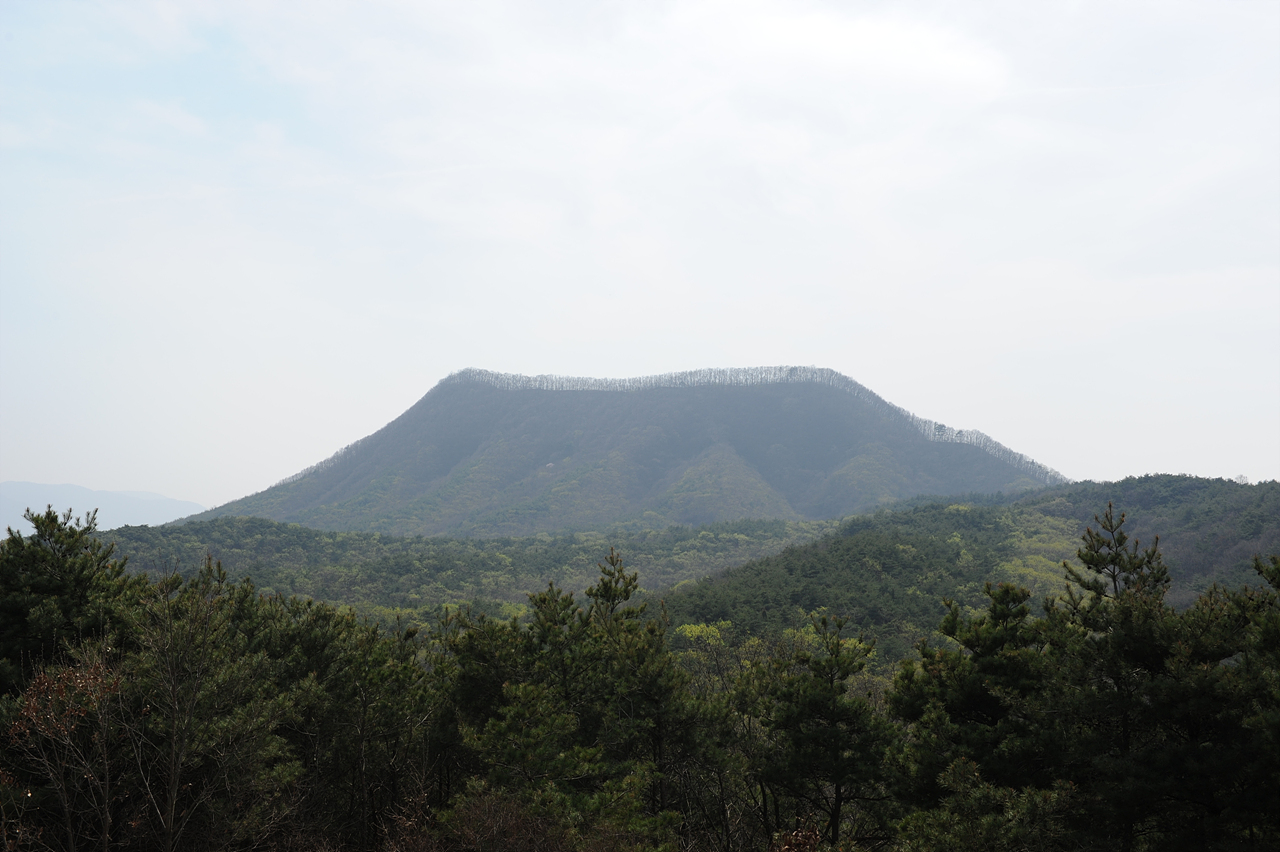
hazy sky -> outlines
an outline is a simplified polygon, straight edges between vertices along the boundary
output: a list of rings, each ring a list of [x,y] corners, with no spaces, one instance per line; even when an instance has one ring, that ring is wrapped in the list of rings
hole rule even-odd
[[[1280,2],[1254,2],[642,2],[73,2],[0,0],[0,479],[152,491],[213,506],[264,488],[386,424],[452,371],[471,366],[510,372],[620,377],[713,366],[812,365],[835,368],[918,415],[982,432],[1075,478],[1111,479],[1151,472],[1280,479]]]

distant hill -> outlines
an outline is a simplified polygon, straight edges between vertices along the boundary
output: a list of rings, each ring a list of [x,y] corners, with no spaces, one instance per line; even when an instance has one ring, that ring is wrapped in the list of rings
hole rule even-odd
[[[1016,503],[1046,516],[1070,520],[1079,528],[1092,523],[1094,515],[1103,511],[1109,501],[1126,514],[1126,532],[1146,546],[1159,536],[1159,547],[1171,569],[1173,586],[1167,599],[1176,606],[1184,606],[1214,583],[1230,586],[1257,582],[1251,564],[1253,555],[1280,554],[1280,482],[1272,481],[1248,485],[1229,480],[1162,474],[1128,478],[1115,482],[1078,482],[1023,497]]]
[[[1063,476],[975,431],[956,430],[912,415],[837,372],[825,369],[780,367],[689,372],[625,380],[527,377],[469,369],[446,378],[394,422],[316,465],[264,491],[193,517],[256,516],[330,530],[363,530],[405,535],[511,536],[547,531],[602,529],[624,522],[651,529],[673,524],[697,525],[748,518],[823,519],[849,515],[913,495],[1015,492],[1066,482]]]
[[[1172,580],[1166,600],[1176,607],[1186,606],[1213,583],[1231,587],[1264,583],[1251,568],[1252,556],[1280,553],[1280,481],[1250,485],[1184,476],[1161,475],[1132,478],[1112,483],[1083,483],[1057,488],[1008,504],[933,503],[899,511],[886,511],[848,520],[837,533],[675,589],[664,598],[675,624],[730,622],[741,635],[771,634],[803,623],[805,613],[823,609],[880,638],[886,659],[902,658],[915,640],[932,632],[942,616],[941,598],[950,598],[967,607],[983,604],[983,583],[1010,582],[1033,589],[1037,597],[1063,592],[1063,559],[1074,559],[1083,530],[1110,503],[1126,515],[1125,532],[1147,547],[1157,534]]]
[[[61,513],[72,507],[78,516],[97,508],[99,527],[103,529],[127,525],[158,525],[204,511],[205,507],[194,502],[172,499],[156,493],[127,491],[101,491],[70,484],[53,485],[15,481],[0,482],[0,530],[9,527],[27,533],[33,528],[22,517],[28,508],[41,513],[49,506]]]

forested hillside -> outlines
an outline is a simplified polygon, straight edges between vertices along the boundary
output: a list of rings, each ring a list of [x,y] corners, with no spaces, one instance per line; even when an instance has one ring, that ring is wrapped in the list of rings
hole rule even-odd
[[[681,587],[666,595],[666,604],[676,623],[728,621],[742,635],[776,634],[803,622],[806,613],[819,610],[850,619],[851,624],[880,640],[881,653],[890,663],[904,656],[915,641],[931,633],[944,597],[969,607],[981,605],[985,583],[1012,583],[1030,589],[1038,600],[1063,591],[1062,561],[1075,552],[1080,535],[1109,502],[1126,508],[1126,528],[1146,546],[1158,536],[1171,579],[1164,597],[1171,606],[1186,607],[1215,583],[1231,588],[1254,581],[1253,557],[1280,551],[1280,481],[1253,485],[1183,476],[1149,476],[1112,483],[1087,483],[1060,487],[1009,504],[935,503],[850,519],[831,536]]]
[[[33,517],[37,534],[0,544],[0,832],[8,849],[354,849],[372,852],[527,852],[532,838],[555,850],[769,851],[1068,850],[1264,849],[1280,843],[1279,731],[1280,559],[1267,553],[1280,538],[1279,486],[1153,475],[1114,483],[1078,483],[1028,495],[922,502],[833,522],[757,521],[677,528],[468,540],[325,532],[261,519],[233,518],[101,533],[50,512]],[[635,576],[610,545],[636,553],[656,582]],[[1169,557],[1149,546],[1158,532]]]
[[[809,368],[763,368],[756,370],[711,370],[619,381],[515,376],[472,370],[449,376],[394,422],[321,463],[269,489],[192,517],[256,516],[329,530],[480,536],[507,536],[571,530],[601,530],[626,522],[649,528],[757,518],[822,520],[847,515],[918,494],[1013,493],[1065,481],[1061,475],[975,431],[959,431],[909,414],[839,373]]]
[[[812,544],[791,547],[777,555],[734,568],[694,584],[686,584],[665,595],[665,602],[674,624],[712,623],[736,636],[779,636],[806,623],[813,612],[846,619],[851,629],[877,641],[877,660],[891,667],[908,655],[918,640],[932,635],[944,611],[942,600],[951,599],[966,607],[982,606],[984,584],[1006,582],[1026,586],[1040,599],[1063,589],[1062,561],[1074,553],[1079,537],[1076,524],[1023,509],[937,504],[901,512],[884,512],[851,520],[838,532]]]
[[[1148,543],[1159,535],[1161,549],[1172,568],[1175,582],[1168,595],[1171,604],[1182,607],[1215,582],[1232,587],[1252,579],[1251,559],[1257,554],[1280,552],[1280,482],[1273,481],[1247,485],[1228,480],[1176,475],[1149,475],[1102,483],[1084,482],[1061,486],[1019,499],[1016,503],[1051,516],[1075,521],[1081,528],[1091,520],[1098,507],[1111,502],[1126,509],[1130,534]]]
[[[844,619],[822,612],[774,636],[727,636],[717,624],[690,624],[673,631],[652,604],[636,604],[637,578],[610,552],[583,597],[551,587],[532,597],[525,619],[498,620],[462,608],[428,629],[385,630],[325,604],[260,593],[209,562],[185,578],[128,574],[91,526],[51,512],[32,516],[34,535],[9,535],[0,546],[0,835],[6,850],[349,850],[353,852],[779,852],[916,852],[940,850],[1143,852],[1276,849],[1280,841],[1280,556],[1255,559],[1251,589],[1212,589],[1180,611],[1165,603],[1170,571],[1158,551],[1130,540],[1118,514],[1107,511],[1084,534],[1064,575],[1065,594],[1041,609],[1014,583],[990,587],[980,608],[938,605],[938,638],[918,645],[891,677],[867,674],[876,650]],[[1009,556],[1010,528],[998,510],[951,505],[916,509],[915,538],[895,534],[883,519],[857,520],[827,550],[849,542],[899,569]],[[916,572],[918,591],[937,580]]]
[[[1110,502],[1127,507],[1127,527],[1144,543],[1159,535],[1172,580],[1166,596],[1171,605],[1184,607],[1214,582],[1233,587],[1251,581],[1253,555],[1280,552],[1280,482],[1253,485],[1183,476],[1149,476],[1112,483],[1081,483],[1056,487],[1021,499],[984,497],[921,504],[835,522],[750,521],[648,530],[621,527],[606,531],[496,539],[404,538],[373,533],[329,532],[253,518],[224,518],[160,527],[128,527],[104,533],[136,570],[159,576],[174,569],[189,575],[210,554],[235,578],[250,577],[265,592],[304,596],[349,607],[389,624],[397,617],[428,624],[446,604],[470,603],[492,614],[521,612],[529,596],[550,584],[580,592],[593,582],[598,561],[612,547],[624,554],[650,598],[664,598],[676,623],[730,621],[742,635],[774,633],[805,623],[809,612],[825,608],[881,639],[880,658],[888,664],[907,653],[916,639],[932,631],[944,596],[978,607],[987,581],[1025,584],[1039,598],[1062,591],[1061,561],[1071,555],[1095,512]]]
[[[236,579],[251,577],[261,591],[306,597],[354,607],[359,612],[392,621],[397,613],[420,622],[435,618],[444,604],[471,603],[494,614],[519,611],[532,593],[552,584],[580,592],[596,580],[598,561],[615,546],[641,574],[645,589],[658,590],[779,552],[789,546],[811,541],[838,529],[840,521],[739,521],[694,528],[673,526],[660,530],[618,530],[512,538],[464,539],[385,536],[377,533],[327,532],[263,519],[226,517],[161,527],[125,527],[101,534],[129,559],[130,569],[159,577],[175,571],[189,576],[211,555]]]

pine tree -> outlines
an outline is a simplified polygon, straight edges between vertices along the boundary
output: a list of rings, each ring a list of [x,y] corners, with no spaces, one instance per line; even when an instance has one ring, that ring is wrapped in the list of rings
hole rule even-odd
[[[1262,720],[1277,718],[1275,651],[1255,643],[1277,625],[1275,593],[1207,591],[1188,610],[1177,612],[1164,602],[1169,573],[1155,543],[1145,550],[1126,536],[1110,505],[1095,529],[1086,530],[1078,558],[1084,569],[1065,566],[1076,588],[1046,610],[1050,673],[1037,704],[1044,726],[1057,728],[1056,774],[1077,787],[1075,824],[1081,838],[1097,848],[1118,850],[1251,848],[1253,837],[1276,838],[1276,729]]]
[[[918,645],[919,661],[903,661],[889,696],[889,710],[910,726],[911,735],[901,740],[899,795],[915,805],[928,807],[937,804],[946,793],[938,778],[955,760],[968,760],[977,766],[986,782],[1010,788],[1050,784],[1036,723],[1017,705],[1040,690],[1044,674],[1041,626],[1030,616],[1029,591],[1007,584],[985,586],[990,601],[987,612],[976,618],[965,617],[956,603],[944,601],[949,610],[938,631],[954,643],[953,647],[935,647],[925,639]]]
[[[851,679],[864,668],[873,648],[869,643],[842,636],[847,621],[823,616],[813,620],[814,647],[800,647],[790,657],[777,660],[769,669],[756,672],[756,714],[772,737],[773,747],[756,769],[765,783],[786,792],[823,818],[822,833],[829,843],[838,844],[848,822],[855,824],[855,834],[875,835],[880,827],[866,807],[883,799],[882,772],[886,731],[865,697],[852,694]]]
[[[96,539],[96,511],[76,519],[69,510],[61,516],[50,507],[43,514],[28,510],[24,516],[35,528],[29,536],[9,528],[7,537],[0,545],[0,695],[17,693],[39,667],[54,660],[72,644],[124,627],[123,613],[136,603],[147,583],[144,577],[125,575],[125,559],[114,559],[114,546]]]

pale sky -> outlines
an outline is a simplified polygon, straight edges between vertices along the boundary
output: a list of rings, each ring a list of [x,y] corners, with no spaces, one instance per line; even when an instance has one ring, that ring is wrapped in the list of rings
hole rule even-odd
[[[786,364],[832,367],[922,417],[983,432],[1073,478],[1110,479],[1155,472],[1280,479],[1280,2],[700,2],[104,2],[0,1],[0,480],[79,484],[92,489],[150,491],[211,506],[263,489],[385,425],[449,373],[470,366],[515,373],[621,377],[700,368]]]

